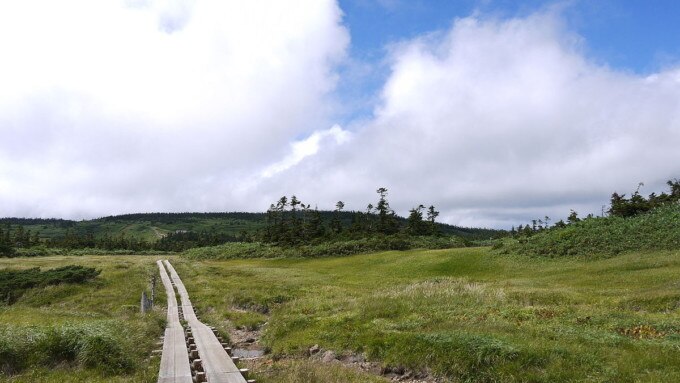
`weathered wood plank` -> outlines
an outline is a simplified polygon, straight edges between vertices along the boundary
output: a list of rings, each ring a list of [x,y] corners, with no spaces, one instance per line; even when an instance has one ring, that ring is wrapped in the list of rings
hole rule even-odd
[[[181,304],[185,319],[188,323],[192,331],[192,335],[195,341],[207,379],[208,383],[248,383],[243,376],[211,329],[200,321],[196,317],[187,291],[177,273],[169,262],[166,259],[164,262],[172,280],[174,282],[180,297]]]
[[[168,310],[167,315],[167,326],[165,333],[158,379],[158,383],[192,383],[192,377],[183,329],[179,319],[178,307],[174,289],[164,266],[159,259],[157,263],[166,293]]]

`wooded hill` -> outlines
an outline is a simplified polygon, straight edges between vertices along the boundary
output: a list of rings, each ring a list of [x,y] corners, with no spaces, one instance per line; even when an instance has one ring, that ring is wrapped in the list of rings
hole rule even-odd
[[[189,212],[185,213],[142,213],[111,216],[96,219],[79,221],[58,219],[18,218],[0,218],[0,227],[5,228],[9,225],[22,227],[33,234],[37,233],[42,240],[64,237],[69,233],[77,235],[91,235],[97,238],[107,236],[116,237],[121,235],[147,241],[155,241],[169,233],[198,232],[210,232],[239,237],[244,233],[252,234],[266,226],[266,213],[229,212],[198,213]],[[501,230],[478,228],[468,228],[445,224],[437,223],[437,227],[443,234],[460,236],[469,240],[484,240],[506,232]],[[355,213],[351,211],[344,211],[339,213],[343,225],[349,226]],[[324,221],[329,221],[338,213],[330,211],[318,211]],[[402,217],[396,217],[401,223],[405,223],[406,219]]]

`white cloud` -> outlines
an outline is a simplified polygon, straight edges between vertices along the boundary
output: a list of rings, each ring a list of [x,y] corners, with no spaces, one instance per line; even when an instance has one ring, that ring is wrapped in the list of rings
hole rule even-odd
[[[306,138],[295,142],[291,144],[291,152],[283,159],[267,167],[261,172],[260,177],[269,178],[277,174],[285,171],[298,164],[307,157],[318,154],[322,141],[326,139],[332,139],[331,144],[343,144],[350,140],[351,133],[342,129],[339,125],[335,125],[328,130],[315,132]]]
[[[444,220],[463,225],[509,226],[547,215],[554,217],[566,216],[571,207],[582,213],[598,213],[612,191],[629,192],[640,180],[649,185],[648,192],[658,190],[667,178],[680,176],[680,71],[671,70],[647,76],[618,71],[592,62],[582,53],[583,40],[566,30],[557,14],[542,13],[523,18],[501,20],[473,17],[456,20],[450,30],[394,45],[391,55],[391,74],[382,92],[382,99],[373,119],[360,125],[350,146],[328,151],[302,162],[295,175],[287,174],[273,183],[285,181],[286,189],[310,189],[330,207],[335,199],[346,198],[350,208],[358,209],[376,197],[372,192],[377,186],[387,186],[392,192],[392,203],[402,214],[419,203],[433,203],[441,209]]]
[[[335,71],[350,41],[339,9],[333,1],[280,2],[124,0],[107,2],[29,0],[0,3],[0,45],[4,57],[0,66],[0,215],[84,217],[138,211],[263,210],[281,195],[295,194],[306,203],[330,209],[338,199],[347,202],[347,209],[360,209],[376,199],[375,188],[389,187],[391,204],[402,214],[415,205],[434,203],[442,212],[441,219],[460,225],[508,226],[547,215],[557,219],[573,208],[582,213],[597,212],[613,190],[628,192],[643,180],[646,192],[660,189],[666,178],[680,175],[680,69],[669,69],[645,76],[613,69],[590,60],[584,53],[587,42],[567,29],[556,14],[544,13],[513,19],[489,19],[479,16],[455,20],[450,30],[436,32],[392,46],[388,57],[390,72],[372,118],[328,129],[339,104],[332,93],[339,78]]]
[[[243,207],[232,205],[227,191],[243,176],[258,171],[285,155],[292,137],[304,136],[329,123],[329,98],[337,80],[334,68],[344,57],[350,36],[341,23],[341,12],[333,0],[296,2],[264,1],[253,2],[210,0],[143,1],[30,0],[0,3],[0,46],[4,55],[0,63],[0,148],[0,215],[54,215],[74,217],[116,213],[123,211],[235,209]]]

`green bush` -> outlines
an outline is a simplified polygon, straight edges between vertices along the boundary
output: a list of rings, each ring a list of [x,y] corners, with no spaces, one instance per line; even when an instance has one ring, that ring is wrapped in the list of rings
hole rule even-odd
[[[191,249],[186,251],[181,255],[191,259],[223,259],[256,258],[310,257],[343,256],[381,251],[396,250],[406,250],[419,248],[430,249],[439,249],[465,247],[468,243],[460,237],[420,237],[397,235],[381,236],[349,240],[343,240],[291,247],[287,247],[257,242],[253,243],[233,243],[217,246]]]
[[[540,232],[530,237],[517,240],[508,240],[501,246],[497,246],[496,250],[502,253],[510,253],[546,257],[553,257],[576,256],[580,257],[611,256],[630,251],[665,250],[673,250],[680,249],[680,205],[674,204],[655,209],[647,213],[625,218],[616,216],[592,218],[573,223],[563,228],[554,228]]]
[[[0,270],[0,297],[7,303],[12,303],[22,295],[25,290],[36,287],[40,287],[65,283],[83,283],[98,276],[100,271],[94,268],[71,265],[43,271],[38,268],[34,268],[22,270]]]
[[[78,355],[78,360],[82,366],[89,368],[98,368],[108,374],[116,374],[130,371],[133,367],[133,362],[123,348],[119,339],[116,339],[113,334],[102,332],[100,333],[88,334],[82,341]]]
[[[17,373],[31,366],[52,367],[63,364],[71,364],[100,371],[105,375],[121,374],[131,371],[135,366],[133,353],[130,351],[134,346],[123,336],[124,332],[120,323],[115,324],[106,322],[95,325],[89,324],[69,324],[60,326],[32,327],[13,327],[8,326],[0,327],[0,373],[9,375]]]

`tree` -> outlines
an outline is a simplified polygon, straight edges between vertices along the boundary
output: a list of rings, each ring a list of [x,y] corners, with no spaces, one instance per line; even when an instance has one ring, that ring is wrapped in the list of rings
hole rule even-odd
[[[398,232],[398,222],[396,218],[396,214],[392,211],[386,198],[388,193],[387,189],[383,187],[380,188],[375,191],[379,194],[379,200],[377,205],[376,210],[378,214],[378,231],[384,234],[392,234]]]
[[[297,206],[300,205],[304,206],[301,201],[297,199],[296,195],[292,195],[290,201],[291,210],[290,212],[291,216],[290,221],[290,226],[289,241],[294,243],[300,238],[303,228],[298,216],[297,210]]]
[[[409,216],[407,220],[407,231],[414,235],[422,235],[426,233],[426,228],[423,221],[423,210],[425,208],[422,204],[417,207],[410,210]]]
[[[430,233],[434,235],[439,234],[439,231],[435,222],[437,217],[439,216],[440,212],[436,211],[434,206],[430,205],[427,211],[427,222],[428,220]]]
[[[340,215],[345,206],[344,202],[340,201],[339,201],[335,204],[336,208],[334,212],[333,220],[331,222],[331,230],[336,234],[337,234],[341,233],[343,229],[341,220],[340,219]]]
[[[387,189],[383,187],[380,188],[375,191],[379,194],[379,200],[376,209],[378,213],[379,221],[379,227],[381,231],[384,231],[386,227],[387,217],[388,213],[390,209],[386,198],[388,193]]]
[[[305,220],[303,225],[301,238],[308,240],[325,236],[325,228],[320,214],[317,207],[313,210],[309,204],[304,207]]]
[[[580,221],[580,218],[578,218],[578,213],[572,209],[571,211],[570,209],[570,213],[567,219],[568,223],[571,224],[575,223]]]

